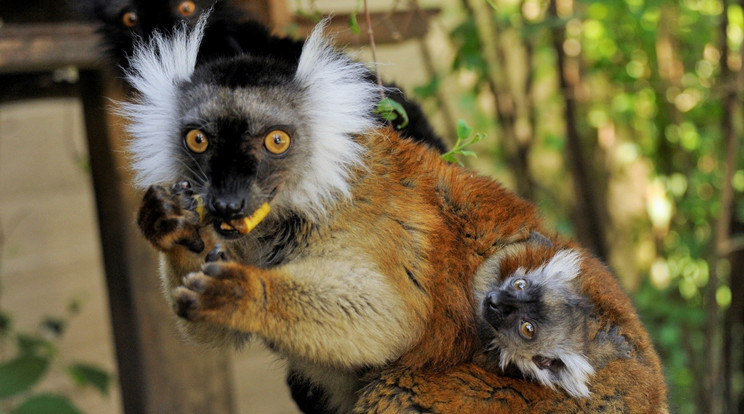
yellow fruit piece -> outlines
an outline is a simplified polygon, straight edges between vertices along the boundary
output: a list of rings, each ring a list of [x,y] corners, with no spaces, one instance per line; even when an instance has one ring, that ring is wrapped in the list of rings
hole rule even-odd
[[[241,220],[240,225],[235,227],[235,229],[242,234],[247,234],[252,230],[267,216],[270,211],[270,207],[268,203],[265,203],[259,207],[250,217],[246,217]]]
[[[193,198],[197,204],[195,210],[195,212],[199,215],[200,221],[201,223],[204,220],[206,213],[204,202],[200,196],[194,193]]]

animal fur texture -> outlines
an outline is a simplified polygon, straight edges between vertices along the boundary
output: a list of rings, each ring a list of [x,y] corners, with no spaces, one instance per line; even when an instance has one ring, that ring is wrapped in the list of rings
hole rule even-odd
[[[180,329],[193,340],[216,345],[240,344],[254,336],[287,361],[291,371],[306,379],[324,395],[323,413],[366,412],[509,412],[527,408],[547,413],[550,407],[564,407],[563,412],[576,412],[577,399],[527,380],[509,378],[474,366],[473,359],[481,350],[474,276],[485,261],[533,239],[534,232],[546,234],[534,207],[490,179],[442,161],[437,153],[399,136],[393,129],[380,129],[370,113],[379,98],[374,86],[365,80],[365,67],[333,49],[323,36],[321,24],[308,39],[296,68],[271,59],[244,56],[193,67],[194,55],[204,27],[198,24],[193,32],[179,31],[170,38],[157,37],[135,50],[128,79],[138,91],[138,99],[119,108],[129,120],[137,184],[147,189],[137,220],[146,238],[162,252],[162,279],[167,298],[179,316]],[[637,359],[613,362],[593,378],[592,398],[579,404],[595,408],[626,393],[631,381],[657,381]],[[267,204],[272,208],[267,217],[245,236],[234,224]],[[634,393],[635,412],[663,411],[663,395],[656,399]],[[628,300],[602,289],[607,299],[598,298],[601,307]],[[194,196],[203,201],[205,213],[194,207]],[[631,307],[624,318],[638,322]],[[602,273],[592,268],[581,274]]]
[[[203,17],[207,20],[196,60],[199,64],[243,54],[271,58],[292,66],[297,65],[303,47],[304,41],[272,35],[267,28],[227,1],[205,0],[87,0],[79,3],[78,7],[85,9],[84,14],[90,16],[97,22],[109,59],[114,67],[126,70],[129,66],[129,58],[134,52],[134,45],[139,41],[149,41],[155,33],[172,33],[174,29],[183,25],[195,27]],[[446,145],[436,133],[418,104],[407,97],[396,85],[388,84],[387,96],[402,106],[408,117],[408,124],[401,115],[391,123],[404,136],[425,144],[439,151],[445,151]],[[368,69],[365,73],[365,79],[372,84],[376,84],[376,76]]]

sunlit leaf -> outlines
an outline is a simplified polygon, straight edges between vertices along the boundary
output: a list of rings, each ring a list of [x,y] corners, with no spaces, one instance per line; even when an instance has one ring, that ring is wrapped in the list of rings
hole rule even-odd
[[[69,367],[69,373],[78,385],[83,386],[87,386],[89,385],[94,387],[104,395],[108,394],[111,378],[107,372],[100,368],[88,364],[78,363]]]

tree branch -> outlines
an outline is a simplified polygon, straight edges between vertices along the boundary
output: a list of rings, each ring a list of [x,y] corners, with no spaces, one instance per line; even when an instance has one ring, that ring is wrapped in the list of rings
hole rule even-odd
[[[561,95],[564,100],[564,113],[566,133],[568,168],[571,174],[576,200],[574,216],[579,241],[589,247],[601,258],[606,260],[608,256],[608,250],[606,234],[601,205],[597,196],[598,192],[595,185],[589,175],[590,171],[582,151],[582,141],[578,130],[576,101],[574,93],[575,87],[569,82],[566,70],[566,57],[563,51],[563,44],[565,40],[565,26],[555,24],[552,29],[552,45],[557,58],[557,70]],[[548,8],[549,18],[556,22],[558,18],[556,0],[551,0]]]

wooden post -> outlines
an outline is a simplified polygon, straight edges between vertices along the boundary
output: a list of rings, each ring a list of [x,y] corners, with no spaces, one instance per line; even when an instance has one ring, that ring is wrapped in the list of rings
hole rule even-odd
[[[140,413],[233,413],[227,354],[207,349],[200,349],[181,340],[175,330],[175,317],[162,295],[155,252],[138,233],[134,218],[141,197],[131,189],[131,182],[123,155],[122,140],[113,137],[125,137],[120,133],[111,134],[104,96],[116,96],[115,89],[105,81],[101,71],[90,70],[80,72],[80,80],[88,145],[97,207],[118,366],[124,409],[127,414]]]

